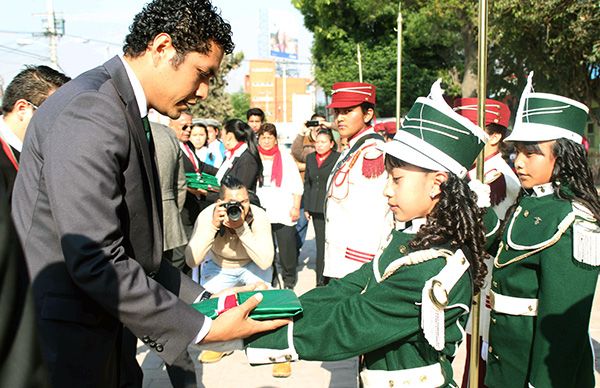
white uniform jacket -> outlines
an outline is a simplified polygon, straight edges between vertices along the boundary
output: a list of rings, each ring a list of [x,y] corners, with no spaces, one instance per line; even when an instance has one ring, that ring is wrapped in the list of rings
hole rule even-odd
[[[343,160],[360,138],[375,132],[370,128],[349,142],[349,148],[342,152],[329,178],[326,202],[326,232],[324,276],[340,278],[356,270],[364,264],[371,261],[379,252],[380,247],[392,228],[392,218],[383,191],[388,177],[384,167],[384,153],[376,148],[384,143],[381,139],[368,139],[338,167],[337,163]]]

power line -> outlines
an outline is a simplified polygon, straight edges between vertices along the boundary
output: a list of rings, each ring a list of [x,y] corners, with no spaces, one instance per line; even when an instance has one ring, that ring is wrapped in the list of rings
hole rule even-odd
[[[29,57],[40,60],[48,61],[51,59],[48,57],[44,56],[31,52],[23,50],[12,48],[8,46],[0,45],[0,50]]]

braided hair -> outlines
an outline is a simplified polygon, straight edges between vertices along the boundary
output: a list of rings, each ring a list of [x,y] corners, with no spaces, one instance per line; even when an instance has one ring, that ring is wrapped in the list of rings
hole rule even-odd
[[[448,243],[452,249],[465,249],[465,255],[469,261],[475,293],[479,292],[483,284],[487,269],[484,262],[486,256],[485,247],[485,231],[483,222],[484,210],[478,207],[476,203],[476,194],[472,192],[468,186],[467,181],[448,171],[448,179],[439,186],[441,191],[439,200],[427,218],[426,224],[421,227],[409,244],[414,249],[426,249]],[[386,171],[390,172],[394,168],[400,168],[409,164],[388,154],[385,158]],[[423,172],[433,172],[424,168]]]

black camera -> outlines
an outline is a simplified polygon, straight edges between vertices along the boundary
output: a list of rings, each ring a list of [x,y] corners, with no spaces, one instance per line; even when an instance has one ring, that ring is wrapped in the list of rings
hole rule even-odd
[[[226,210],[228,218],[232,221],[237,221],[241,219],[243,212],[243,208],[240,202],[238,201],[232,201],[221,204]]]
[[[306,127],[316,127],[320,125],[320,122],[317,120],[308,120],[310,121],[306,121],[305,124]]]

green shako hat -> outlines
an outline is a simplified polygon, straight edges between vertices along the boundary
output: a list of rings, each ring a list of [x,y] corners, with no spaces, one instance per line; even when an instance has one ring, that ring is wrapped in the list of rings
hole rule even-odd
[[[416,166],[435,171],[449,171],[461,178],[465,177],[488,138],[485,132],[465,117],[455,112],[444,100],[441,85],[441,78],[432,85],[429,97],[419,97],[404,119],[400,128],[393,140],[379,147],[385,152],[399,159]]]
[[[533,72],[529,73],[527,84],[521,97],[512,133],[504,140],[505,142],[518,141],[547,141],[562,138],[569,139],[581,145],[588,118],[588,107],[577,101],[559,95],[533,92],[532,84]]]

